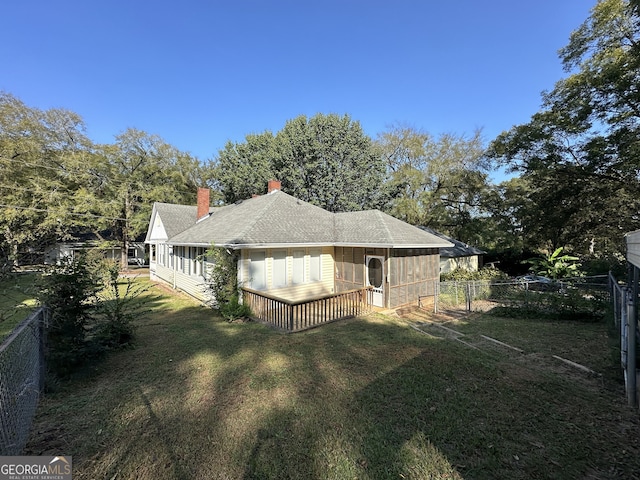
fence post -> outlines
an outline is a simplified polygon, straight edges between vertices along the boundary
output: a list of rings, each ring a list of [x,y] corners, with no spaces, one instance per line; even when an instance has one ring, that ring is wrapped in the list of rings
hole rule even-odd
[[[636,313],[634,294],[634,289],[629,289],[627,293],[627,310],[626,321],[627,333],[626,337],[627,343],[626,373],[627,381],[627,398],[630,406],[637,407],[636,376]]]
[[[46,338],[49,312],[47,307],[43,307],[41,311],[40,318],[38,322],[39,350],[39,390],[41,394],[44,392],[45,386],[45,369],[46,367],[45,358]]]
[[[434,281],[434,313],[438,313],[438,302],[440,291],[440,284],[439,279],[438,281]]]
[[[472,297],[472,290],[471,288],[472,282],[468,282],[466,283],[465,292],[466,311],[471,311]]]

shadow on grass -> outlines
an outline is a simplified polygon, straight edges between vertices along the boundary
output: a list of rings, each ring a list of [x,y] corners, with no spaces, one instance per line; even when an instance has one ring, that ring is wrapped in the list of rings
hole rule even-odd
[[[95,378],[74,384],[44,402],[29,448],[33,454],[47,454],[47,424],[54,423],[74,456],[74,477],[162,479],[273,478],[579,478],[590,475],[605,477],[612,464],[624,476],[638,466],[638,424],[609,398],[557,378],[491,358],[460,345],[423,336],[390,319],[374,317],[340,322],[299,334],[285,335],[255,323],[231,324],[218,319],[213,312],[190,301],[161,294],[154,299],[154,315],[138,321],[139,340],[135,349],[117,353],[101,366]],[[615,458],[623,441],[631,461]]]

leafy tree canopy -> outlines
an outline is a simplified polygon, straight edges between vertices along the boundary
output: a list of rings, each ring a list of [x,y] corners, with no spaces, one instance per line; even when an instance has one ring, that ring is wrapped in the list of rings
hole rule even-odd
[[[360,124],[347,116],[317,114],[310,118],[300,116],[287,122],[281,131],[274,135],[268,131],[258,135],[248,135],[242,143],[229,143],[220,151],[216,160],[217,180],[225,202],[232,202],[248,198],[253,194],[265,193],[268,180],[275,177],[281,181],[283,190],[296,197],[331,211],[352,211],[380,206],[383,200],[383,185],[385,178],[385,164],[377,153],[371,140],[362,130]]]
[[[541,236],[539,246],[553,249],[566,245],[583,252],[605,253],[611,249],[621,249],[622,233],[640,228],[640,134],[640,20],[637,4],[624,0],[601,0],[594,7],[589,18],[572,34],[568,45],[560,50],[560,57],[569,76],[559,81],[552,91],[543,93],[541,111],[535,114],[529,123],[517,126],[499,136],[490,146],[489,156],[500,163],[510,166],[512,170],[521,172],[533,188],[528,197],[540,212],[539,232]]]
[[[487,161],[484,157],[484,143],[479,129],[472,136],[444,134],[436,138],[425,132],[402,125],[396,125],[379,135],[376,143],[386,163],[390,177],[388,185],[391,197],[388,209],[391,214],[412,224],[430,226],[469,243],[476,243],[476,219],[484,214],[483,200],[488,193]]]

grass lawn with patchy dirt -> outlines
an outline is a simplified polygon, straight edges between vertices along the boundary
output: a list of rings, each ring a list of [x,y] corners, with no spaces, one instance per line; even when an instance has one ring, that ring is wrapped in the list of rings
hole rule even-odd
[[[364,479],[422,479],[637,478],[640,467],[640,424],[637,413],[626,406],[621,384],[595,376],[569,374],[515,359],[511,353],[472,347],[445,337],[428,336],[410,328],[406,320],[377,315],[335,323],[298,334],[282,334],[257,323],[227,323],[187,297],[169,294],[164,286],[151,289],[153,313],[137,322],[137,347],[113,354],[84,378],[60,385],[41,401],[26,454],[72,454],[75,479]],[[533,352],[559,332],[545,321],[531,327],[525,320],[507,320],[480,316],[461,320],[457,326],[471,336],[478,329],[516,344],[523,337]],[[586,348],[606,341],[606,324],[577,324],[571,327]],[[610,357],[588,363],[594,369],[607,368]]]

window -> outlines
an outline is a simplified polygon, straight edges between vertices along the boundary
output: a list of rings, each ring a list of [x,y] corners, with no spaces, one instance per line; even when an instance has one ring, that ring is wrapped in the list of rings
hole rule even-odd
[[[286,250],[274,250],[272,255],[273,259],[272,278],[272,288],[279,288],[287,286],[287,259]]]
[[[195,248],[195,259],[194,257],[195,267],[194,274],[199,276],[203,276],[204,249],[197,247],[199,248]]]
[[[154,244],[150,244],[150,262],[155,262],[156,260],[156,245]]]
[[[318,249],[310,249],[310,282],[322,281],[322,275],[321,249],[317,248]]]
[[[292,259],[292,284],[295,285],[305,283],[305,252],[302,248],[298,250],[293,250]]]
[[[262,290],[266,289],[266,278],[265,255],[265,251],[251,251],[249,257],[249,282],[252,289],[258,290]]]

